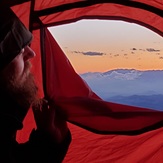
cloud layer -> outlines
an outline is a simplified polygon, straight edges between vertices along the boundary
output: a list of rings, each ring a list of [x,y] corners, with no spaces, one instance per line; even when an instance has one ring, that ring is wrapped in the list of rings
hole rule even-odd
[[[72,51],[72,53],[79,54],[81,54],[91,56],[99,56],[106,55],[106,53],[100,52],[90,51],[86,52],[76,51]]]

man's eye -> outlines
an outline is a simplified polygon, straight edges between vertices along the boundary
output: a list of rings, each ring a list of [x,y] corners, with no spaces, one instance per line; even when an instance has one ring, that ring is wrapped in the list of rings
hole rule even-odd
[[[24,53],[24,48],[20,50],[22,51],[19,52],[19,55],[23,53]]]

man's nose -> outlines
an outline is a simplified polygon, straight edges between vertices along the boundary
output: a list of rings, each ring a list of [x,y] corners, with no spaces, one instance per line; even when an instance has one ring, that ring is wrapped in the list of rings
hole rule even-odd
[[[24,49],[24,61],[26,61],[36,56],[35,52],[28,46],[27,45]]]

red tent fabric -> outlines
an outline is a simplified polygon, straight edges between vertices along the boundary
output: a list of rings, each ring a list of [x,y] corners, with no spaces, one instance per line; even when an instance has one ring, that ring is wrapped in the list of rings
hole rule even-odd
[[[33,71],[36,76],[36,80],[40,89],[40,96],[44,96],[44,94],[55,101],[58,106],[64,111],[70,124],[69,124],[71,132],[72,132],[73,140],[67,155],[64,161],[65,163],[70,162],[86,163],[93,162],[103,163],[110,162],[116,163],[129,162],[135,163],[140,162],[161,163],[163,162],[162,153],[162,134],[163,134],[161,126],[163,117],[161,112],[146,109],[115,104],[106,102],[99,98],[75,72],[67,59],[55,41],[46,28],[54,25],[58,25],[66,23],[70,23],[82,19],[108,19],[121,20],[139,24],[146,27],[163,36],[163,19],[162,14],[163,4],[162,0],[96,0],[92,1],[78,0],[71,0],[67,1],[59,0],[11,0],[4,0],[0,3],[10,5],[23,22],[34,34],[34,40],[31,46],[36,52],[37,56],[33,62]],[[17,137],[18,142],[22,142],[28,139],[28,134],[35,125],[33,120],[33,116],[30,110],[24,122],[24,127],[22,131],[18,132]],[[120,134],[128,134],[132,135],[147,132],[136,136],[131,136],[117,135]],[[65,80],[69,85],[65,84]],[[108,135],[101,135],[103,134],[110,134]]]
[[[47,69],[46,78],[47,84],[46,86],[48,97],[54,100],[57,105],[66,113],[69,121],[91,131],[104,134],[109,133],[137,134],[157,126],[152,126],[152,123],[158,122],[160,118],[162,122],[162,112],[156,112],[151,110],[105,102],[100,99],[87,85],[75,72],[69,61],[53,38],[48,30],[46,30],[45,45],[46,55],[46,71]],[[64,161],[65,163],[70,162],[96,162],[100,163],[104,162],[114,162],[118,163],[125,162],[149,162],[153,163],[156,162],[160,163],[163,161],[162,156],[162,140],[163,132],[162,128],[157,130],[136,136],[98,135],[69,124],[73,137],[73,141],[68,152],[67,156]],[[144,128],[147,124],[151,128]]]
[[[46,59],[46,86],[47,96],[55,101],[56,105],[58,105],[67,116],[68,121],[90,131],[87,131],[70,124],[70,128],[74,137],[70,149],[64,162],[82,162],[114,162],[118,163],[125,162],[155,162],[156,160],[161,163],[163,161],[162,156],[162,151],[161,147],[163,142],[162,137],[163,132],[162,128],[160,129],[136,136],[108,135],[106,134],[138,134],[150,130],[155,129],[161,125],[162,125],[162,112],[158,112],[146,109],[106,102],[99,98],[75,72],[69,61],[48,30],[45,30],[45,43]],[[105,134],[105,136],[91,133],[91,132]]]
[[[118,104],[113,103],[104,101],[93,92],[86,83],[82,80],[78,74],[76,74],[73,68],[61,49],[48,30],[45,30],[45,39],[44,43],[46,56],[46,90],[48,98],[53,100],[67,116],[67,120],[73,123],[95,132],[99,133],[126,134],[133,134],[140,133],[153,128],[159,127],[163,125],[162,121],[163,119],[163,112],[151,110],[135,107]]]

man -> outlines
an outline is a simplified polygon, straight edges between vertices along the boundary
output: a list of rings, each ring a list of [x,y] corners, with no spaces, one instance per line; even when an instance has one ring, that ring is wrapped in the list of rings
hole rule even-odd
[[[35,55],[34,51],[28,46],[32,40],[32,35],[9,8],[2,8],[1,6],[0,13],[0,105],[1,103],[0,112],[0,146],[1,150],[0,155],[0,163],[60,163],[64,158],[68,149],[71,139],[71,135],[67,126],[66,122],[61,114],[57,108],[51,101],[49,102],[44,99],[39,99],[37,93],[38,88],[35,83],[34,78],[30,71],[31,66],[30,61]],[[23,128],[22,122],[31,106],[32,106],[37,128],[32,131],[28,141],[24,143],[18,143],[16,140],[16,132]]]

